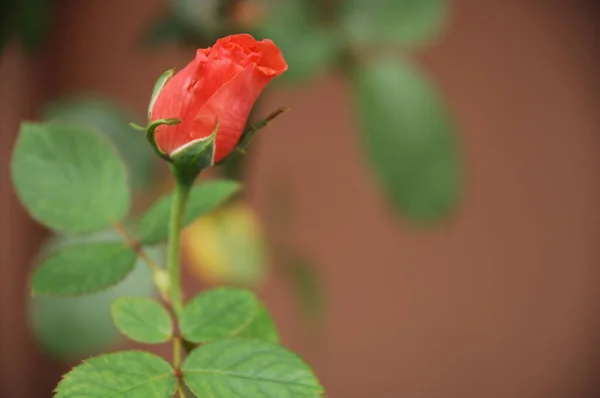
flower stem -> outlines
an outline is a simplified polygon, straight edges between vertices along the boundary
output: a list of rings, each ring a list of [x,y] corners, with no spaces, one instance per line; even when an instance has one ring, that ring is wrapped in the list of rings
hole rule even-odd
[[[169,227],[168,247],[167,256],[167,270],[169,278],[169,298],[176,316],[179,316],[183,308],[183,301],[181,277],[181,233],[186,204],[188,199],[190,190],[193,184],[193,180],[179,178],[174,169],[176,181],[175,193],[172,205]]]
[[[180,337],[177,336],[173,338],[173,364],[175,369],[179,369],[179,368],[181,364],[181,341]]]

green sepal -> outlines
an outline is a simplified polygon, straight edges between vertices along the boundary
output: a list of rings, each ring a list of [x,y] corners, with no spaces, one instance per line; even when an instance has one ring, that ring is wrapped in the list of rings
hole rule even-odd
[[[170,162],[171,158],[158,147],[155,140],[155,136],[156,130],[159,126],[164,125],[171,126],[176,125],[182,122],[182,120],[177,118],[169,118],[165,119],[159,119],[152,122],[146,127],[146,136],[148,141],[155,150],[160,157]]]
[[[253,138],[257,132],[263,128],[268,126],[271,121],[283,113],[290,110],[287,106],[282,106],[274,111],[270,114],[264,119],[249,127],[243,134],[235,150],[244,153]]]
[[[129,125],[131,127],[135,130],[140,131],[145,131],[147,130],[146,127],[145,127],[133,122],[130,122]]]
[[[262,129],[268,126],[271,121],[283,113],[290,110],[287,106],[282,106],[274,111],[265,118],[250,126],[244,131],[238,143],[234,149],[234,152],[242,155],[246,155],[246,150],[252,140],[257,132]],[[228,157],[217,163],[219,164],[223,163]]]
[[[162,74],[160,76],[157,80],[154,86],[152,95],[149,103],[148,110],[148,120],[150,120],[153,107],[159,94],[166,84],[175,73],[175,68],[166,71]]]
[[[170,159],[176,179],[181,183],[188,184],[192,183],[202,170],[214,165],[215,149],[215,141],[220,124],[217,117],[215,128],[210,136],[192,141],[176,150],[170,155]]]

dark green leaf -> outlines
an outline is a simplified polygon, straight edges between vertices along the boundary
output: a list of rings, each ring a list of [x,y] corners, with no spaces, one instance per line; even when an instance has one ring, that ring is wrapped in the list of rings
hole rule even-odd
[[[0,1],[0,54],[1,54],[5,46],[10,39],[13,33],[14,28],[14,24],[16,3],[15,1]]]
[[[187,304],[180,317],[180,329],[183,336],[186,340],[197,343],[202,343],[233,336],[240,332],[251,323],[258,313],[259,309],[259,303],[253,293],[249,291],[230,288],[219,288],[208,291],[197,296]]]
[[[459,200],[461,191],[461,169],[454,127],[445,104],[432,82],[409,63],[390,59],[381,59],[357,71],[354,84],[355,94],[361,121],[364,146],[377,177],[395,208],[411,220],[432,223],[448,216],[455,208]]]
[[[203,215],[215,209],[242,188],[239,182],[227,180],[219,180],[217,181],[209,181],[196,186],[192,189],[186,209],[186,213],[184,219],[184,225],[188,225],[193,221]],[[173,193],[159,199],[142,218],[139,229],[139,233],[141,241],[147,244],[153,244],[167,239],[168,233],[167,227],[173,198]]]
[[[273,398],[319,398],[324,391],[309,366],[304,363],[298,356],[275,344],[263,340],[241,339],[225,339],[202,346],[193,351],[183,363],[182,368],[185,383],[197,397],[225,398],[252,397]]]
[[[235,335],[237,337],[253,338],[265,340],[275,343],[279,343],[279,334],[276,325],[265,306],[261,305],[259,310],[253,320],[240,332]]]
[[[125,351],[100,356],[89,359],[66,374],[56,389],[55,398],[110,397],[145,398],[171,398],[176,391],[177,383],[175,373],[170,364],[163,359],[150,353],[139,351]]]
[[[52,9],[50,0],[16,0],[18,19],[16,29],[21,39],[24,49],[30,53],[36,50],[41,46],[48,35],[48,30],[51,20],[51,13]]]
[[[52,121],[66,122],[93,128],[105,135],[114,143],[131,172],[131,177],[133,185],[140,188],[148,187],[153,181],[156,157],[148,143],[143,132],[136,131],[127,124],[135,119],[132,114],[119,105],[103,99],[90,97],[68,97],[51,103],[44,111],[44,119]]]
[[[291,0],[281,1],[277,0],[269,3],[269,16],[259,28],[259,35],[273,40],[282,51],[289,66],[288,70],[281,78],[292,80],[305,80],[327,69],[335,60],[339,52],[339,43],[333,31],[328,31],[316,24],[311,14],[308,2],[301,0]]]
[[[166,309],[156,301],[148,298],[132,298],[126,297],[114,301],[111,306],[111,315],[119,331],[131,339],[135,341],[151,344],[162,343],[170,340],[173,334],[173,326],[171,318]]]
[[[344,0],[342,4],[342,24],[351,41],[366,42],[379,45],[383,43],[398,44],[409,46],[416,46],[426,44],[440,32],[446,19],[448,8],[447,0]]]
[[[58,251],[47,258],[34,272],[32,284],[32,293],[38,295],[43,294],[61,296],[72,296],[97,292],[114,285],[125,278],[128,273],[133,269],[136,258],[136,253],[124,243],[114,242],[97,242],[70,246]]]
[[[109,142],[89,129],[74,125],[54,123],[41,124],[23,123],[17,140],[12,161],[12,176],[16,191],[34,219],[56,230],[74,233],[82,233],[103,229],[123,219],[127,213],[130,196],[127,180],[126,168]]]

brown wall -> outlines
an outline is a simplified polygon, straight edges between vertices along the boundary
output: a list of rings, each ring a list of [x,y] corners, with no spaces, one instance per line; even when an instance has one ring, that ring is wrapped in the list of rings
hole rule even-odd
[[[285,342],[313,364],[332,398],[476,398],[592,397],[600,394],[591,390],[600,355],[599,288],[600,193],[598,55],[594,40],[600,14],[594,1],[455,0],[448,35],[419,58],[440,84],[459,120],[468,170],[465,203],[454,221],[432,232],[416,231],[392,220],[361,156],[345,83],[329,76],[302,88],[289,88],[270,96],[264,105],[269,109],[284,104],[294,108],[257,147],[249,177],[252,201],[262,213],[266,213],[265,185],[285,175],[297,196],[294,232],[288,239],[318,259],[328,287],[329,307],[326,329],[317,342],[308,338],[288,290],[276,274],[264,289],[264,296],[280,323]],[[160,7],[160,0],[134,0],[62,1],[58,27],[46,52],[36,60],[25,60],[13,47],[0,58],[0,120],[2,188],[2,233],[0,354],[2,359],[0,393],[2,397],[47,397],[62,370],[40,354],[28,336],[24,308],[27,263],[42,234],[27,218],[9,187],[7,161],[20,118],[33,115],[41,99],[78,89],[112,95],[142,113],[155,76],[193,56],[170,48],[159,54],[134,49],[136,36]]]

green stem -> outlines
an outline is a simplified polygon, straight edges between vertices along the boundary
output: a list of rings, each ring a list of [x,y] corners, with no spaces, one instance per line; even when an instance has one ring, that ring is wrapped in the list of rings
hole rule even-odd
[[[181,277],[181,234],[186,205],[189,195],[190,190],[193,184],[193,180],[180,178],[175,170],[173,170],[176,180],[176,187],[170,216],[167,259],[167,270],[169,278],[169,298],[176,316],[179,316],[183,308],[183,299]]]

